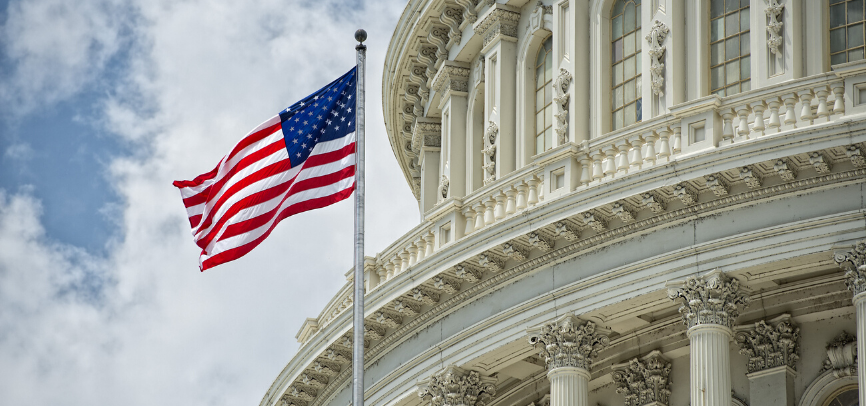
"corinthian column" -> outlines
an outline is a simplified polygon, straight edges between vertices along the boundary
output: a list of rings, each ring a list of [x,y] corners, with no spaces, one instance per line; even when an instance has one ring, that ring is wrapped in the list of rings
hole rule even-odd
[[[856,311],[856,324],[857,328],[856,337],[858,354],[866,354],[866,239],[857,243],[852,251],[837,252],[834,257],[837,264],[846,271],[845,275],[847,287],[853,292],[853,301]],[[859,393],[860,404],[866,404],[866,390],[861,388],[866,388],[866,356],[858,356],[857,361],[857,367],[858,385],[861,389]]]
[[[551,406],[588,406],[588,383],[590,379],[591,363],[601,350],[609,345],[609,338],[597,331],[595,323],[589,322],[582,323],[578,318],[572,315],[567,315],[553,322],[528,330],[530,344],[538,348],[541,356],[545,359],[548,369],[548,375],[551,385]]]
[[[683,299],[679,310],[688,329],[687,334],[690,341],[690,390],[691,406],[730,406],[731,401],[730,352],[729,342],[733,335],[733,325],[739,313],[739,308],[748,304],[749,297],[740,290],[739,281],[725,276],[720,270],[715,270],[701,277],[689,277],[685,281],[672,284],[681,287],[671,287],[667,293],[671,300]]]
[[[419,383],[418,395],[423,400],[429,397],[432,406],[483,406],[496,394],[495,379],[487,377],[482,377],[477,371],[470,371],[451,365],[426,380]]]

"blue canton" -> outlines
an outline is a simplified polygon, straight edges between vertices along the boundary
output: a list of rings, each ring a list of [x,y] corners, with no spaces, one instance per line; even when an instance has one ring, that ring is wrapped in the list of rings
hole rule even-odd
[[[302,164],[308,157],[317,143],[341,138],[355,131],[356,67],[346,74],[314,93],[279,113],[281,121],[282,132],[292,167],[296,167]]]

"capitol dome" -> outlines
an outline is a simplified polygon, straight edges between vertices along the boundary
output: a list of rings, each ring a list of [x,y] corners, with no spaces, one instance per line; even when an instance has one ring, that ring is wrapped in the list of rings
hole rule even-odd
[[[365,263],[365,403],[386,406],[852,406],[866,403],[858,388],[866,383],[866,174],[866,15],[863,0],[409,0],[394,32],[386,55],[382,93],[386,128],[396,159],[420,207],[420,224]],[[266,392],[260,406],[345,406],[351,404],[352,288],[351,279],[316,318],[307,319],[297,337],[302,346]]]

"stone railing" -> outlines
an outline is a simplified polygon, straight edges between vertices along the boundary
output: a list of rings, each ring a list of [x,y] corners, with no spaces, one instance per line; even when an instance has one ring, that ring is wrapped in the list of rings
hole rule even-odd
[[[424,221],[367,262],[365,273],[368,294],[382,288],[386,282],[425,264],[427,259],[451,243],[469,238],[490,226],[509,219],[538,205],[546,204],[573,193],[586,193],[602,183],[675,161],[681,156],[708,153],[722,147],[784,132],[798,130],[836,120],[845,115],[845,80],[831,72],[723,98],[713,95],[674,106],[671,112],[582,143],[565,145],[537,158],[535,162],[460,199],[447,199],[432,209],[425,217],[434,219],[449,215],[456,220],[448,241],[443,240],[433,220]],[[318,317],[318,330],[323,328],[351,306],[351,293],[348,283]],[[573,181],[563,182],[568,186],[555,193],[550,192],[550,172],[551,162],[572,162],[576,162]],[[690,128],[697,118],[703,117],[702,128],[706,141],[698,143],[688,139]],[[816,152],[809,160],[821,174],[825,158]],[[586,226],[595,228],[594,218],[589,216],[582,219]],[[642,203],[652,209],[656,201],[649,195]],[[749,173],[740,173],[741,177],[748,182]],[[785,168],[776,169],[781,174]]]

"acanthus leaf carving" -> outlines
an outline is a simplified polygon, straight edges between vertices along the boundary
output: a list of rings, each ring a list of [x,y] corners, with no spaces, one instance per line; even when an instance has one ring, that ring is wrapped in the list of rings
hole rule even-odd
[[[661,97],[664,96],[663,87],[664,89],[664,66],[663,59],[665,55],[665,47],[663,43],[670,30],[665,24],[658,20],[656,20],[650,29],[645,39],[649,42],[650,46],[648,52],[651,62],[650,71],[651,69],[651,84],[653,93]]]
[[[796,363],[799,358],[799,347],[800,329],[791,323],[789,315],[784,315],[768,323],[762,320],[752,325],[738,327],[735,336],[735,340],[740,347],[739,353],[749,357],[748,368],[749,373],[782,366],[786,366],[796,370]]]
[[[560,221],[555,224],[554,235],[558,238],[564,238],[568,241],[572,241],[578,239],[580,234],[578,229],[572,226],[564,221]]]
[[[691,276],[682,282],[682,287],[669,288],[668,297],[673,301],[682,300],[679,310],[685,323],[689,329],[699,325],[712,324],[732,328],[741,308],[748,305],[749,297],[740,287],[740,282],[736,279],[729,277],[717,269],[704,276]]]
[[[698,195],[696,190],[688,184],[684,182],[674,186],[673,195],[681,201],[685,205],[691,205],[697,202],[698,198]]]
[[[430,398],[430,405],[435,406],[484,406],[496,394],[495,378],[483,377],[476,371],[468,371],[458,367],[451,365],[427,379],[419,383],[418,395],[422,399]]]
[[[591,371],[592,362],[597,357],[599,352],[610,344],[608,336],[599,331],[594,323],[589,321],[584,322],[572,315],[567,315],[556,321],[528,330],[529,343],[538,349],[540,355],[545,361],[549,370],[564,367],[575,367]]]
[[[769,17],[769,21],[767,25],[767,29],[769,36],[767,43],[770,53],[777,55],[781,54],[779,48],[783,42],[781,31],[783,27],[782,17],[783,15],[784,5],[780,4],[779,0],[764,0],[767,5],[765,12],[766,16]]]
[[[554,240],[543,235],[536,231],[532,231],[527,235],[529,242],[532,246],[532,247],[540,250],[544,252],[549,251],[554,247]]]
[[[838,266],[846,271],[845,276],[847,286],[853,293],[856,296],[866,291],[866,239],[856,243],[852,250],[836,252],[834,255],[834,259]]]
[[[459,278],[467,281],[471,283],[477,282],[481,280],[483,274],[481,270],[476,269],[470,266],[462,264],[455,266],[455,275]]]
[[[439,201],[447,199],[449,191],[450,182],[447,176],[442,175],[440,181],[438,191],[439,189]]]
[[[553,99],[557,106],[557,112],[555,115],[557,121],[555,130],[558,136],[558,144],[562,145],[568,142],[568,114],[569,94],[568,90],[573,77],[566,69],[561,68],[559,74],[554,83],[556,95]]]
[[[515,12],[499,8],[497,8],[488,13],[486,17],[474,27],[475,33],[483,38],[482,48],[488,45],[501,35],[513,38],[517,38],[518,25],[517,24],[520,18],[520,13]]]
[[[616,392],[625,396],[625,406],[642,406],[655,403],[663,406],[668,405],[671,392],[671,383],[669,379],[672,365],[669,361],[662,356],[660,351],[656,350],[641,358],[634,358],[626,364],[615,366],[612,375],[613,380],[616,385]]]
[[[484,142],[485,146],[482,151],[483,154],[486,158],[482,166],[485,171],[485,174],[483,182],[485,186],[495,181],[496,177],[496,140],[499,130],[498,125],[491,120],[484,134]]]
[[[507,243],[503,244],[503,253],[509,258],[514,259],[518,261],[523,261],[527,259],[530,251],[525,248],[510,242]]]
[[[826,349],[827,353],[827,357],[824,361],[823,370],[832,370],[835,376],[838,378],[857,375],[857,361],[858,355],[856,337],[843,330],[832,342],[828,343]]]

